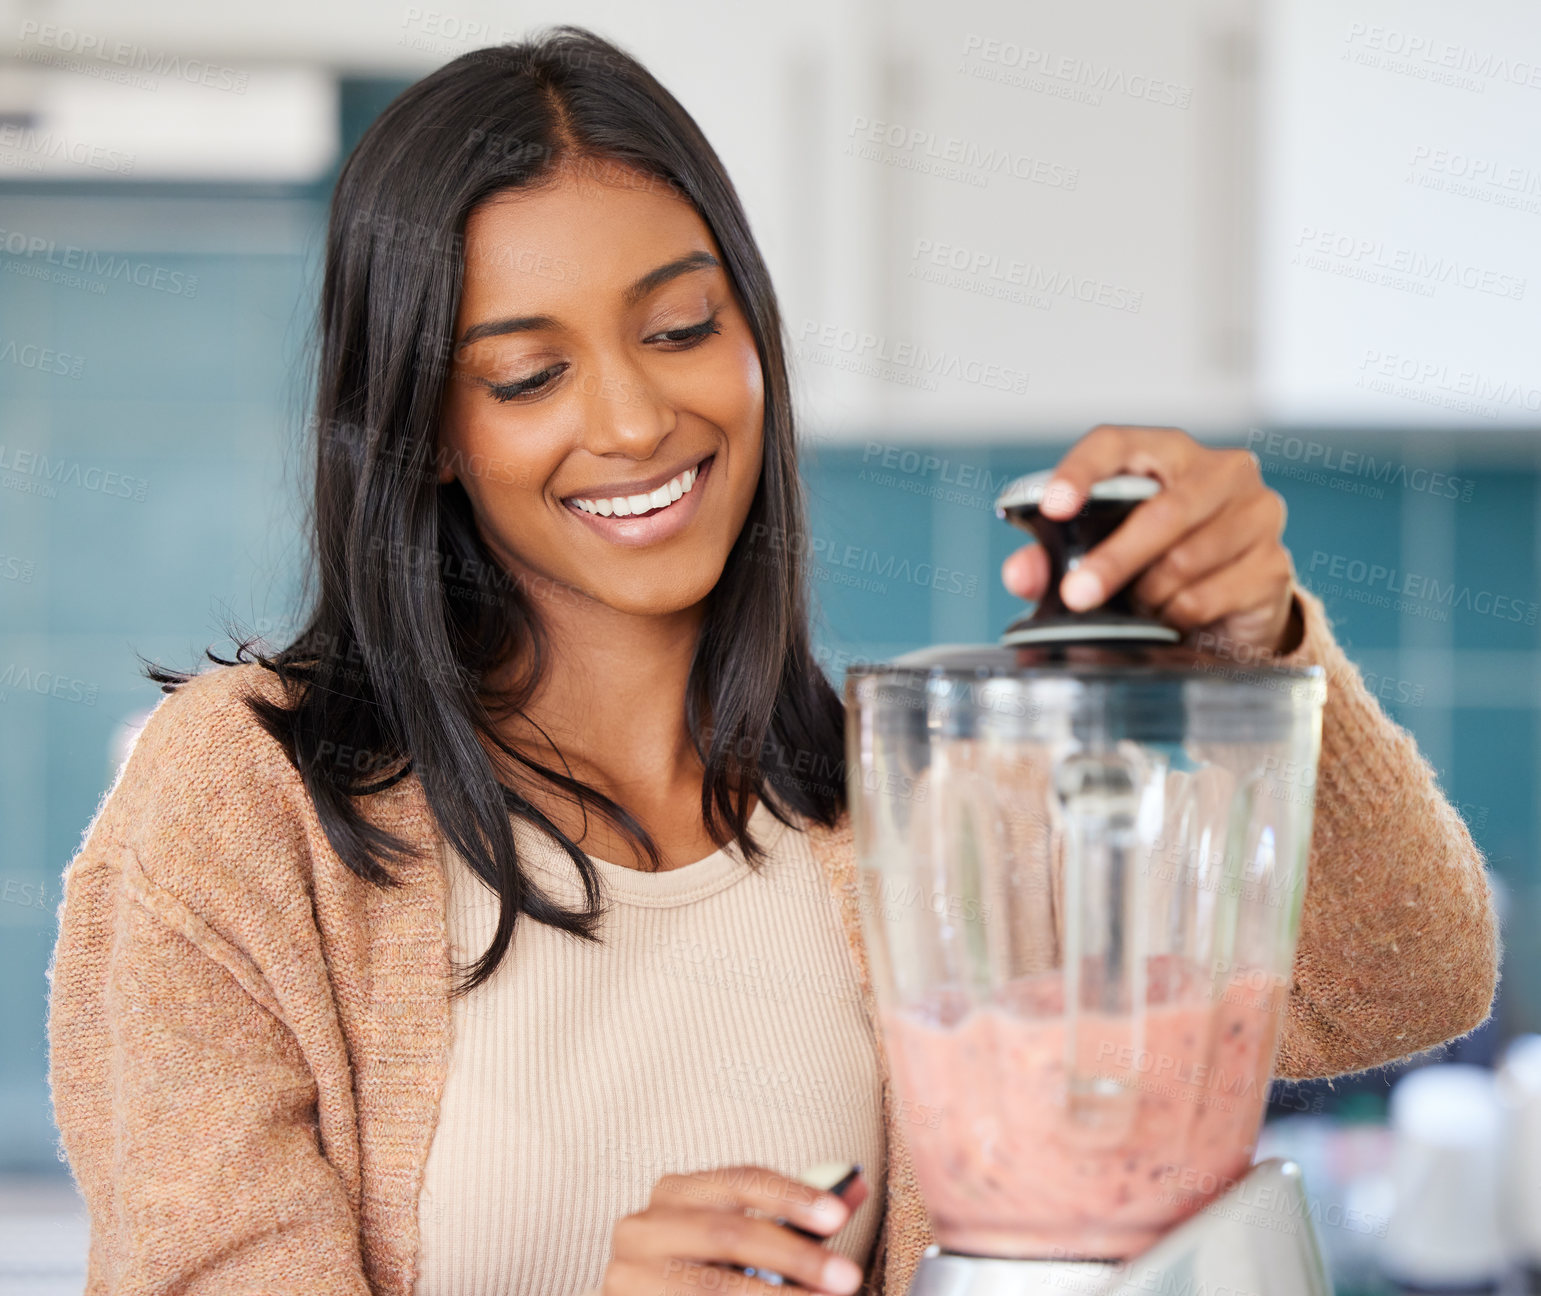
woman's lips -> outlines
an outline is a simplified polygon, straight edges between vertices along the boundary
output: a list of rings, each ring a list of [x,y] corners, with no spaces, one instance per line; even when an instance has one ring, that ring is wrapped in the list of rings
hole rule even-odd
[[[607,517],[585,511],[569,499],[563,502],[570,513],[606,540],[623,546],[640,547],[660,542],[677,534],[687,526],[700,507],[700,500],[709,478],[715,459],[714,454],[706,457],[696,468],[696,477],[691,489],[669,505],[639,515]]]

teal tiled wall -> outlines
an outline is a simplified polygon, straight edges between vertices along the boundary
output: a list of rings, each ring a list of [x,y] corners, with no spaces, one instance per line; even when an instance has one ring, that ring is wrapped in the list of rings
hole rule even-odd
[[[295,408],[312,284],[310,252],[179,256],[114,246],[113,231],[134,208],[133,198],[32,194],[6,208],[5,227],[49,230],[51,210],[70,209],[71,245],[198,281],[193,295],[170,293],[107,274],[41,279],[21,271],[52,271],[45,254],[0,256],[0,986],[0,1170],[57,1168],[44,1077],[44,970],[52,946],[60,876],[108,784],[113,727],[159,698],[133,653],[185,666],[217,638],[225,607],[250,620],[278,607],[289,593],[284,520],[293,497]],[[229,196],[221,210],[259,219],[275,201],[293,207],[290,197]],[[61,682],[42,694],[34,690],[43,671]],[[90,220],[90,204],[101,201],[100,221]]]

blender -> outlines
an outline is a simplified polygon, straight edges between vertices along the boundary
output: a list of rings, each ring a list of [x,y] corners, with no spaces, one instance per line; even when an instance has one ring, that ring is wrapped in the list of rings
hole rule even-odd
[[[895,1099],[907,1108],[904,1131],[936,1240],[918,1266],[909,1296],[1020,1296],[1048,1291],[1176,1296],[1324,1296],[1331,1292],[1297,1166],[1278,1160],[1252,1165],[1288,994],[1305,886],[1325,685],[1321,667],[1288,668],[1195,650],[1174,629],[1140,613],[1127,586],[1096,609],[1076,614],[1059,601],[1059,580],[1160,485],[1149,477],[1119,476],[1095,484],[1075,518],[1050,520],[1039,509],[1050,473],[1016,479],[997,500],[997,515],[1037,535],[1052,569],[1044,598],[991,645],[947,645],[849,669],[846,679],[848,781],[863,925]]]

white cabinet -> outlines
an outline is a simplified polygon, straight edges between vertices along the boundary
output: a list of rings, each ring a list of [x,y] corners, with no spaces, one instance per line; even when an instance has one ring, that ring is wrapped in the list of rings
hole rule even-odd
[[[1100,0],[1088,5],[973,3],[939,6],[926,0],[903,0],[886,8],[867,49],[832,43],[805,74],[815,86],[821,128],[808,121],[804,174],[789,176],[789,186],[814,209],[779,276],[813,428],[828,436],[944,439],[1063,437],[1102,421],[1168,423],[1233,436],[1252,415],[1255,36],[1249,7]]]
[[[1271,6],[1265,34],[1265,115],[1260,136],[1268,164],[1260,239],[1261,305],[1260,390],[1268,419],[1298,424],[1355,422],[1405,427],[1459,428],[1480,434],[1541,427],[1541,10],[1524,0],[1488,0],[1455,6],[1432,0],[1292,0]]]

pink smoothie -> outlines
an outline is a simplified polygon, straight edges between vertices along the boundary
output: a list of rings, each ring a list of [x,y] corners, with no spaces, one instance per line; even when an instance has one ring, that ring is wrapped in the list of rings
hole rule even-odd
[[[1058,971],[1013,982],[994,1005],[973,1008],[951,1024],[941,1002],[883,1014],[901,1122],[939,1244],[951,1251],[1000,1256],[1121,1259],[1139,1253],[1239,1177],[1250,1163],[1260,1126],[1283,1006],[1283,990],[1261,974],[1234,978],[1216,989],[1194,975],[1175,976],[1168,967],[1168,982],[1153,986],[1140,1040],[1133,1017],[1081,1014],[1071,1052]],[[1067,1067],[1073,1055],[1077,1083],[1071,1086]]]

